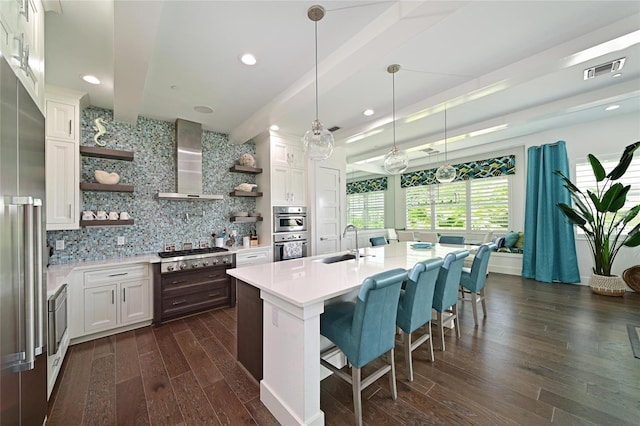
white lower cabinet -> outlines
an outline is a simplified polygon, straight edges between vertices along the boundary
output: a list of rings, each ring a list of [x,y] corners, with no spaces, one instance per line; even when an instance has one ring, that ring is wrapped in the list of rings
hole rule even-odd
[[[149,270],[149,263],[121,266],[84,271],[80,295],[73,296],[82,304],[80,310],[72,306],[72,317],[76,325],[72,330],[72,338],[77,338],[97,333],[108,336],[110,329],[119,332],[128,327],[141,323],[150,322],[152,318],[152,285]],[[81,327],[77,326],[79,321]]]

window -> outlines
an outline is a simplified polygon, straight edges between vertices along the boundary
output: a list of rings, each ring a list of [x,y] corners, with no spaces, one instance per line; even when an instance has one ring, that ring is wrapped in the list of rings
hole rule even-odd
[[[640,159],[635,156],[624,176],[616,182],[620,182],[624,185],[631,185],[631,189],[627,195],[626,203],[619,213],[624,214],[631,208],[636,205],[640,204]],[[576,164],[576,176],[575,180],[576,186],[584,192],[588,189],[595,190],[597,184],[590,164],[587,160]],[[599,160],[607,173],[611,171],[618,163],[619,157],[615,156]],[[640,215],[627,225],[627,230],[631,230],[636,225],[640,222]],[[581,229],[577,228],[577,232],[582,233]]]
[[[347,217],[348,223],[355,225],[358,229],[377,229],[384,228],[384,211],[385,205],[384,201],[385,191],[375,191],[373,192],[359,193],[347,195]]]
[[[407,188],[405,193],[406,199],[406,225],[408,229],[427,229],[442,230],[453,229],[478,231],[487,230],[507,230],[509,225],[509,177],[502,177],[474,179],[450,183]]]

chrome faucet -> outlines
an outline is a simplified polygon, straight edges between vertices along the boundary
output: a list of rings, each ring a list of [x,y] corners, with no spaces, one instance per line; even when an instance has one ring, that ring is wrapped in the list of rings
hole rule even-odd
[[[355,253],[354,251],[356,261],[358,261],[360,257],[359,249],[358,244],[358,233],[357,228],[356,226],[352,224],[348,224],[344,229],[342,237],[345,238],[346,234],[349,229],[353,229],[355,232]]]

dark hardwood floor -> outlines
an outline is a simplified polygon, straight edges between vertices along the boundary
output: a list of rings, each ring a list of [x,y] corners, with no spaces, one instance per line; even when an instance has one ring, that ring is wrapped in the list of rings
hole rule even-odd
[[[440,352],[435,338],[435,362],[430,363],[424,346],[414,352],[415,382],[406,380],[401,346],[396,347],[398,400],[391,400],[386,375],[364,391],[363,399],[364,422],[370,425],[398,424],[537,425],[551,423],[563,425],[637,425],[640,418],[640,360],[633,357],[626,329],[627,323],[640,324],[640,294],[628,292],[624,297],[594,296],[587,287],[558,284],[546,284],[507,275],[490,274],[487,286],[488,316],[478,328],[474,327],[470,302],[459,303],[462,336],[457,340],[453,334],[446,337],[446,352]],[[77,345],[70,348],[49,404],[49,426],[62,425],[222,424],[235,425],[253,424],[266,425],[278,424],[259,400],[259,387],[235,361],[236,310],[226,309],[205,313],[155,328],[149,327]],[[351,386],[334,377],[329,377],[321,383],[321,407],[328,425],[353,425]]]

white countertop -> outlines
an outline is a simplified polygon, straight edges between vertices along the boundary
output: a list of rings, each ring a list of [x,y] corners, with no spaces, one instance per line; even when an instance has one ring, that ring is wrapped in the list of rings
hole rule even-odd
[[[227,270],[228,274],[292,304],[301,307],[344,294],[359,286],[365,278],[377,273],[396,268],[411,269],[417,262],[436,257],[443,258],[449,252],[464,249],[477,249],[477,246],[448,245],[437,245],[432,249],[412,249],[413,242],[400,242],[382,246],[370,247],[359,250],[367,256],[362,256],[357,264],[355,260],[350,260],[328,264],[323,263],[318,260],[348,252],[341,252],[285,261],[246,266],[241,268]]]

